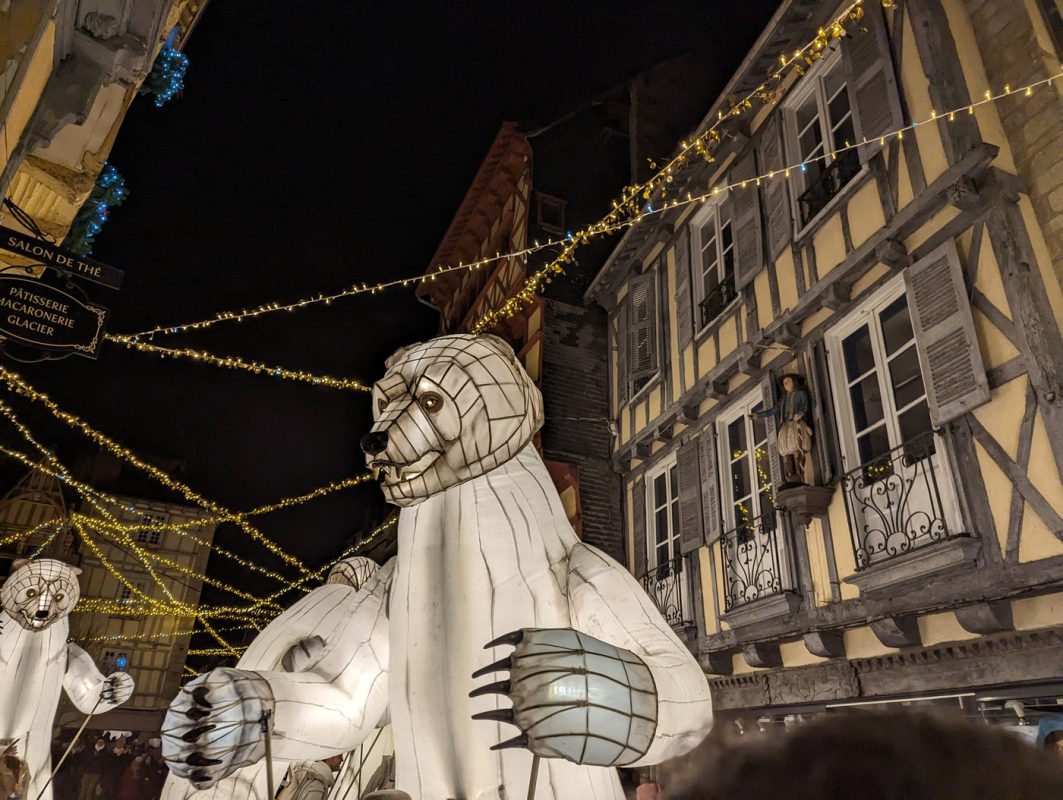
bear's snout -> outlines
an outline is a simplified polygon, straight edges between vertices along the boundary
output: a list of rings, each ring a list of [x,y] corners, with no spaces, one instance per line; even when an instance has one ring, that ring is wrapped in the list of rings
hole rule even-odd
[[[360,441],[360,446],[364,453],[368,455],[376,455],[384,451],[388,445],[388,436],[386,431],[371,431],[363,436]]]

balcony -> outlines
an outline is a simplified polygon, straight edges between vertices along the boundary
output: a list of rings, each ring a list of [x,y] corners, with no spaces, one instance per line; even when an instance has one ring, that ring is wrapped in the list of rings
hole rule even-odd
[[[927,432],[855,468],[843,476],[842,485],[856,559],[857,576],[863,571],[883,572],[879,567],[894,561],[906,564],[914,562],[909,554],[948,540],[959,540],[955,554],[933,568],[972,560],[978,544],[966,534],[955,531],[949,524],[947,510],[952,504],[952,486],[944,470],[944,439],[939,432]],[[916,575],[902,575],[897,570],[888,582],[894,584],[903,579],[913,580],[927,574],[923,569]]]
[[[674,628],[683,628],[694,624],[690,588],[690,578],[691,570],[687,562],[692,555],[677,556],[649,571],[639,581],[664,618]]]
[[[721,536],[721,545],[723,554],[724,598],[725,612],[730,612],[740,607],[768,597],[783,594],[788,588],[788,576],[779,539],[783,533],[777,528],[777,514],[773,511],[742,523]]]
[[[861,166],[857,151],[853,149],[838,155],[818,176],[798,198],[802,226],[806,225],[859,173]]]
[[[735,282],[733,273],[725,276],[723,280],[700,302],[701,320],[700,326],[702,329],[718,317],[736,297]]]

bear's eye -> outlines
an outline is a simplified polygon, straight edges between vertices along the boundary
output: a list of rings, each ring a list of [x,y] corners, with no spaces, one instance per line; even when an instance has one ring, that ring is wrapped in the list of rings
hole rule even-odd
[[[439,410],[443,404],[443,400],[441,396],[433,392],[427,392],[419,397],[419,402],[422,408],[429,413],[433,413]]]
[[[61,593],[57,593],[54,597],[54,600],[59,603],[63,602],[64,598],[65,600],[65,595]]]
[[[32,599],[36,597],[38,593],[36,589],[29,589],[26,593],[27,598]]]
[[[377,403],[378,407],[378,413],[383,413],[388,405],[388,400],[385,398],[379,398]]]

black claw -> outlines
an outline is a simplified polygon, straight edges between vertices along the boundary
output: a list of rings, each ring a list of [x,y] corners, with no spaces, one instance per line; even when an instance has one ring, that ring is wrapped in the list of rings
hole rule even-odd
[[[507,656],[499,660],[472,673],[472,678],[478,678],[487,674],[512,668],[512,656]]]
[[[484,649],[488,649],[502,645],[515,645],[521,642],[524,636],[524,631],[521,629],[505,634],[493,640],[485,645]]]
[[[193,742],[201,735],[214,729],[216,726],[212,724],[208,724],[191,729],[181,736],[182,739],[187,742]]]
[[[503,709],[495,709],[477,713],[471,716],[473,720],[485,720],[516,724],[514,708],[505,708]]]
[[[197,721],[205,717],[209,716],[210,712],[204,709],[196,707],[191,707],[184,712],[186,716],[194,721]]]
[[[206,698],[209,689],[205,686],[199,686],[192,691],[192,695],[194,702],[207,708],[212,708],[212,705]]]
[[[527,735],[523,733],[511,739],[492,746],[490,749],[494,751],[513,748],[528,748],[529,740]]]
[[[197,770],[192,772],[188,779],[194,783],[203,783],[211,781],[211,776],[205,770]]]
[[[482,686],[475,689],[469,693],[469,697],[476,697],[492,693],[504,694],[508,695],[512,686],[508,680],[503,680]]]
[[[191,754],[186,758],[185,763],[194,767],[205,767],[217,765],[223,763],[220,759],[212,759],[207,757],[196,751]]]

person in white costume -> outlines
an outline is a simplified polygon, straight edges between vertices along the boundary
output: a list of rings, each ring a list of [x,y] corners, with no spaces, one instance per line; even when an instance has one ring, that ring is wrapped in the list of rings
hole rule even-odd
[[[452,335],[400,350],[386,362],[387,373],[373,388],[375,424],[361,444],[388,500],[399,506],[398,555],[362,586],[340,615],[344,630],[326,639],[320,658],[300,672],[217,669],[189,683],[170,706],[164,726],[163,752],[173,772],[204,788],[265,755],[260,719],[271,715],[275,757],[314,760],[352,750],[389,717],[394,731],[397,788],[416,800],[512,800],[528,792],[533,753],[545,756],[536,786],[536,800],[619,800],[623,796],[614,767],[654,764],[692,750],[711,728],[711,702],[704,674],[633,577],[613,560],[577,539],[532,439],[543,418],[542,397],[508,345],[494,336]],[[479,677],[491,673],[500,679],[485,686]]]
[[[277,800],[327,800],[331,788],[335,782],[335,772],[342,764],[343,756],[335,756],[323,761],[295,762],[291,765],[285,780],[277,795]]]
[[[27,797],[36,799],[43,789],[41,800],[52,800],[51,784],[46,787],[51,774],[51,739],[61,689],[81,714],[102,714],[124,703],[133,694],[134,682],[129,674],[118,672],[105,677],[83,649],[67,641],[69,633],[68,616],[79,599],[78,568],[54,559],[18,560],[12,564],[12,571],[0,591],[0,740],[18,740],[17,751],[28,767]]]

